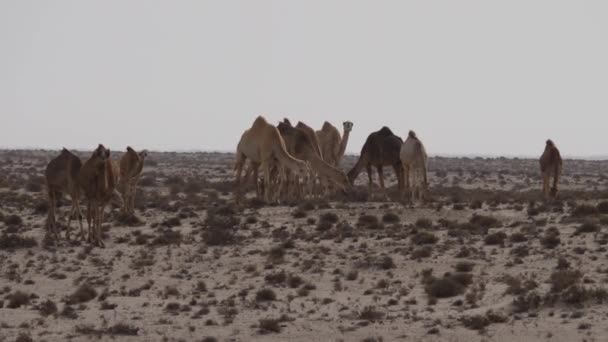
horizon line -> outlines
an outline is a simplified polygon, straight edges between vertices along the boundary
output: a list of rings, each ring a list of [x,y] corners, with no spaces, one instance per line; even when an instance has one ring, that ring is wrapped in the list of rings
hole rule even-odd
[[[465,154],[451,153],[429,153],[429,158],[437,157],[442,158],[495,158],[518,159],[537,159],[541,156],[536,156],[521,154],[499,154],[495,155],[489,154],[479,154],[471,153]],[[163,153],[213,153],[234,154],[236,151],[217,149],[184,148],[182,149],[165,150],[161,149],[146,149],[150,152]],[[573,160],[598,161],[603,161],[608,160],[608,154],[604,155],[564,155],[563,158]],[[16,150],[17,151],[58,151],[62,149],[60,148],[20,147],[12,147],[0,146],[0,151]],[[91,151],[94,149],[76,147],[78,148],[67,148],[70,150],[85,152]],[[344,156],[357,156],[358,153],[347,152]],[[125,152],[121,150],[120,152]]]

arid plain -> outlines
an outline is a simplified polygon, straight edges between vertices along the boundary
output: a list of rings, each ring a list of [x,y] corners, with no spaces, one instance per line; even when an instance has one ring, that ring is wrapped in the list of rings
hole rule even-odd
[[[558,199],[547,204],[542,200],[539,161],[530,159],[431,158],[429,162],[430,199],[424,203],[402,204],[396,190],[393,170],[385,170],[391,189],[391,200],[368,199],[366,173],[360,174],[355,191],[330,198],[270,207],[255,199],[253,186],[241,207],[233,204],[233,154],[209,153],[149,153],[136,197],[136,218],[122,216],[118,207],[106,214],[103,229],[105,248],[98,248],[77,240],[54,242],[44,236],[47,205],[43,173],[46,165],[59,151],[5,151],[0,151],[0,341],[132,340],[137,341],[534,341],[604,341],[608,335],[608,266],[605,262],[608,252],[608,161],[565,160]],[[70,206],[66,197],[58,212],[63,225]],[[346,156],[340,167],[347,171],[356,162],[354,156]],[[89,152],[77,153],[84,160]]]

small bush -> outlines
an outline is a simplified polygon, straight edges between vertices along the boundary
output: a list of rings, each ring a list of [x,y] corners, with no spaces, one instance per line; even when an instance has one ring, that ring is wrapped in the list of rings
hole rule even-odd
[[[400,218],[397,214],[389,212],[383,215],[382,220],[384,223],[391,224],[398,223],[400,222]]]
[[[588,221],[583,223],[579,226],[577,228],[575,232],[575,236],[576,235],[583,233],[595,233],[599,232],[600,228],[599,225],[593,222]]]
[[[411,241],[416,245],[422,245],[435,244],[438,240],[438,239],[433,233],[427,232],[418,232],[411,237]]]
[[[260,333],[277,333],[281,332],[280,320],[278,319],[272,319],[266,318],[268,319],[261,319],[259,322],[259,327]]]
[[[4,223],[8,226],[21,226],[23,223],[23,221],[21,217],[17,215],[13,214],[9,215],[4,218]]]
[[[371,306],[366,306],[359,314],[359,319],[364,320],[370,321],[374,321],[381,320],[386,315],[382,312],[378,311],[375,307]]]
[[[428,229],[432,228],[432,222],[430,219],[426,218],[420,218],[415,222],[415,226],[419,228],[423,228]]]
[[[484,228],[496,228],[500,227],[501,224],[499,220],[493,217],[489,216],[477,215],[473,215],[470,220],[470,223],[473,224],[478,225]]]
[[[46,317],[53,314],[57,313],[58,310],[56,305],[53,301],[49,300],[43,302],[39,305],[38,310],[42,316]]]
[[[574,217],[579,218],[598,215],[599,212],[597,207],[585,204],[584,204],[576,206],[572,211],[570,216]]]
[[[97,296],[97,291],[91,286],[87,284],[83,284],[71,295],[68,297],[67,302],[69,304],[77,304],[87,302],[93,299]]]
[[[266,289],[259,290],[256,294],[256,301],[261,302],[269,301],[273,301],[276,300],[276,296],[275,292],[271,289],[266,288]]]
[[[333,224],[337,223],[339,220],[338,216],[335,213],[329,212],[322,214],[319,219],[319,222],[324,222],[328,223]]]
[[[8,304],[7,303],[7,308],[11,309],[15,309],[29,304],[30,302],[30,296],[23,292],[19,291],[17,291],[7,296]]]
[[[36,247],[37,243],[35,239],[30,237],[23,237],[19,235],[15,234],[3,234],[0,238],[0,250],[11,250],[25,248],[29,248]]]
[[[608,201],[601,201],[603,202],[598,203],[597,208],[598,212],[602,214],[608,214]]]
[[[448,298],[463,294],[466,287],[451,277],[436,278],[432,277],[427,282],[425,287],[425,291],[430,297],[437,298]]]
[[[138,334],[139,328],[123,323],[118,323],[108,328],[108,332],[110,335],[129,336],[137,336]]]
[[[503,232],[497,232],[487,235],[484,240],[484,241],[486,245],[503,245],[504,241],[507,237],[507,235]]]
[[[552,292],[557,293],[561,292],[566,289],[578,283],[582,277],[582,273],[577,270],[559,270],[552,273],[550,277],[551,289]]]
[[[474,266],[474,264],[469,262],[460,262],[454,266],[455,270],[459,272],[470,272],[473,270]]]

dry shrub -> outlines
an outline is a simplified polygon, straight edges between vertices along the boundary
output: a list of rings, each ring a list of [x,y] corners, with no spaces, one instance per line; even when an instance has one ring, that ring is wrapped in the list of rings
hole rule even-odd
[[[382,320],[385,316],[386,315],[382,312],[377,310],[375,307],[371,306],[367,306],[360,312],[359,313],[358,318],[362,320],[373,321]]]
[[[397,214],[390,212],[383,214],[382,220],[384,223],[391,224],[398,223],[400,222],[400,218]]]
[[[478,215],[474,214],[471,218],[469,222],[472,224],[478,225],[484,228],[497,228],[501,226],[501,224],[499,220],[495,218],[490,216]]]
[[[260,333],[264,334],[265,333],[280,333],[281,331],[280,320],[278,319],[267,318],[265,319],[260,319],[259,324],[259,329]]]
[[[424,228],[428,229],[432,228],[432,222],[430,219],[426,218],[420,218],[415,222],[415,226],[419,228]]]
[[[77,304],[87,302],[93,299],[97,296],[97,291],[91,286],[87,284],[83,284],[72,294],[67,298],[66,303],[69,304]]]
[[[56,305],[53,301],[49,300],[47,300],[43,302],[38,306],[38,310],[42,316],[46,317],[53,314],[57,313],[58,310]]]
[[[205,228],[202,234],[203,239],[208,246],[228,245],[235,242],[235,236],[240,220],[236,215],[236,211],[231,207],[222,207],[215,210],[208,210],[204,225]]]
[[[599,214],[598,208],[590,205],[584,204],[582,204],[577,206],[572,210],[571,215],[572,217],[579,218],[591,216],[595,216]]]
[[[15,309],[29,304],[31,296],[21,291],[17,291],[5,297],[8,301],[7,308],[11,309]]]
[[[486,245],[504,245],[504,242],[507,237],[506,233],[502,232],[497,232],[487,235],[484,239],[484,241]]]
[[[438,239],[433,233],[427,232],[419,232],[411,236],[411,240],[413,244],[418,245],[422,245],[435,244],[438,240]]]
[[[259,290],[256,294],[256,301],[261,302],[269,301],[273,301],[276,300],[276,296],[275,292],[271,289],[267,288]]]
[[[24,248],[32,248],[37,246],[37,243],[35,239],[31,237],[23,237],[19,235],[15,234],[3,234],[0,238],[0,250],[12,250]]]

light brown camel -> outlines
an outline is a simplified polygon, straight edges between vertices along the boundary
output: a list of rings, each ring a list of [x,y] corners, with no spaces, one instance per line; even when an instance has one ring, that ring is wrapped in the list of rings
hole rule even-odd
[[[386,198],[386,191],[384,183],[383,166],[392,166],[395,172],[398,182],[399,190],[403,190],[403,171],[400,156],[401,147],[403,142],[401,138],[393,134],[391,130],[387,127],[383,127],[379,130],[370,134],[363,145],[359,159],[353,168],[347,175],[353,185],[355,180],[363,169],[365,167],[367,170],[369,181],[369,192],[372,197],[372,166],[376,166],[379,176],[380,185]]]
[[[546,143],[545,149],[539,161],[540,163],[541,174],[543,179],[543,193],[546,199],[555,198],[557,194],[559,177],[562,173],[563,163],[560,153],[558,149],[552,140],[547,140]],[[553,175],[553,184],[550,189],[550,179]]]
[[[104,246],[101,236],[101,225],[103,218],[103,211],[107,203],[116,196],[120,197],[116,190],[116,186],[118,182],[119,166],[110,159],[110,150],[99,144],[88,160],[83,165],[80,171],[78,179],[87,201],[87,221],[89,229],[88,237],[88,241],[103,248]],[[91,220],[93,221],[92,227]]]
[[[329,164],[333,166],[338,166],[345,152],[346,147],[348,143],[350,133],[353,127],[353,123],[349,121],[343,122],[343,127],[344,133],[342,137],[336,127],[335,127],[326,121],[323,125],[321,130],[315,132],[317,136],[320,144],[322,157]]]
[[[81,191],[78,182],[78,175],[82,166],[81,159],[63,147],[59,156],[50,161],[45,170],[45,174],[48,196],[49,206],[46,225],[48,233],[54,236],[55,240],[59,238],[56,225],[56,208],[59,197],[63,194],[67,194],[70,196],[72,203],[70,212],[68,216],[68,221],[66,231],[66,238],[70,239],[71,221],[74,215],[78,215],[81,237],[84,237],[84,230],[82,222],[82,215],[79,202],[80,202]]]
[[[343,190],[350,186],[349,179],[343,171],[339,170],[322,160],[319,154],[315,149],[315,144],[305,130],[299,129],[291,126],[286,122],[282,122],[278,124],[278,129],[286,144],[288,152],[298,158],[309,162],[312,170],[318,174],[322,182],[329,180]],[[324,184],[324,187],[327,192],[327,184]]]
[[[276,127],[268,123],[262,116],[258,116],[250,129],[246,130],[243,134],[239,142],[237,147],[235,167],[236,175],[236,186],[237,190],[236,197],[237,203],[240,199],[241,195],[241,180],[242,170],[247,159],[251,160],[252,164],[260,165],[263,171],[265,187],[264,195],[266,202],[271,202],[271,198],[275,199],[278,191],[271,189],[270,172],[275,159],[281,168],[285,168],[290,170],[297,175],[303,177],[307,177],[309,168],[306,163],[293,157],[287,152],[284,141]]]
[[[123,211],[128,214],[132,214],[134,211],[134,204],[137,184],[141,175],[143,168],[145,159],[147,156],[147,150],[144,150],[138,153],[129,146],[128,146],[125,154],[120,158],[120,177],[119,188],[122,192],[123,199],[124,203],[123,207]]]
[[[419,139],[414,131],[409,131],[408,137],[402,145],[400,152],[400,157],[403,168],[406,189],[411,191],[411,200],[413,201],[415,198],[422,199],[428,188],[427,170],[428,160],[427,154],[424,145]],[[422,176],[422,185],[419,181],[419,176]]]

